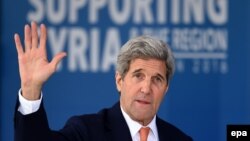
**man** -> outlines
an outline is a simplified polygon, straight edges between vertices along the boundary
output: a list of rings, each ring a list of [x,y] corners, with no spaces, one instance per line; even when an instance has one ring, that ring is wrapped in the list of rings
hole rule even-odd
[[[30,28],[29,24],[25,26],[25,31],[24,49],[22,46],[19,35],[15,34],[15,41],[18,54],[19,68],[21,80],[21,89],[19,92],[19,99],[16,107],[15,120],[15,140],[18,141],[119,141],[181,141],[188,141],[193,140],[175,127],[156,116],[160,104],[168,89],[170,81],[174,71],[174,59],[169,47],[161,41],[145,36],[135,38],[130,40],[122,47],[119,56],[118,54],[116,73],[115,77],[117,89],[120,95],[120,101],[110,108],[101,110],[99,113],[72,117],[60,131],[50,131],[42,101],[42,93],[41,95],[42,86],[55,71],[57,65],[67,53],[62,52],[58,54],[49,62],[46,55],[46,27],[42,24],[40,27],[41,33],[39,42],[38,40],[37,25],[33,21]]]

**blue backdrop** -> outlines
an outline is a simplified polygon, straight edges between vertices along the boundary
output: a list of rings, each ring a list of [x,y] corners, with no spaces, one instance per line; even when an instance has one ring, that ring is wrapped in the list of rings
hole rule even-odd
[[[224,141],[226,137],[226,124],[250,124],[250,48],[249,42],[250,24],[250,2],[246,0],[237,1],[233,0],[122,0],[27,0],[20,1],[10,0],[1,0],[1,43],[0,48],[1,66],[0,125],[0,141],[13,141],[13,122],[14,108],[20,83],[17,60],[17,55],[13,39],[14,33],[19,33],[23,38],[23,26],[33,20],[46,24],[48,28],[48,46],[49,58],[59,51],[66,51],[68,54],[61,64],[57,72],[49,80],[43,88],[45,106],[51,128],[56,130],[61,128],[69,117],[74,115],[97,112],[100,108],[112,106],[119,98],[114,81],[114,72],[116,56],[121,46],[131,37],[142,34],[148,34],[159,38],[169,43],[174,53],[176,60],[176,72],[167,95],[162,104],[159,112],[159,116],[180,128],[198,141]]]

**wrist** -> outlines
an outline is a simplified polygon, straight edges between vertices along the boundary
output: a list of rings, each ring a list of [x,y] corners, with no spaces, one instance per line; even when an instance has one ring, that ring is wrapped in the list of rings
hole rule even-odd
[[[36,100],[40,99],[41,93],[41,87],[39,86],[28,86],[22,85],[21,90],[22,90],[21,93],[24,98],[28,100]]]

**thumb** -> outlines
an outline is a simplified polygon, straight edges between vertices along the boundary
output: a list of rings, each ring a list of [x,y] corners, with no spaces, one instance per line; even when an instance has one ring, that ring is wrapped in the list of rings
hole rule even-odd
[[[56,54],[52,60],[50,64],[51,66],[52,64],[52,67],[54,70],[55,71],[57,67],[57,66],[62,59],[63,58],[67,55],[65,52],[61,52],[57,54]]]

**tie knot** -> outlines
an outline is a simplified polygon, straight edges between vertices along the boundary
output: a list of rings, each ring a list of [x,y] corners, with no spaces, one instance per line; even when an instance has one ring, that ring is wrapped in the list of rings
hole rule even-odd
[[[140,141],[147,141],[148,136],[150,129],[149,127],[141,127],[140,132],[139,130],[140,134]]]

